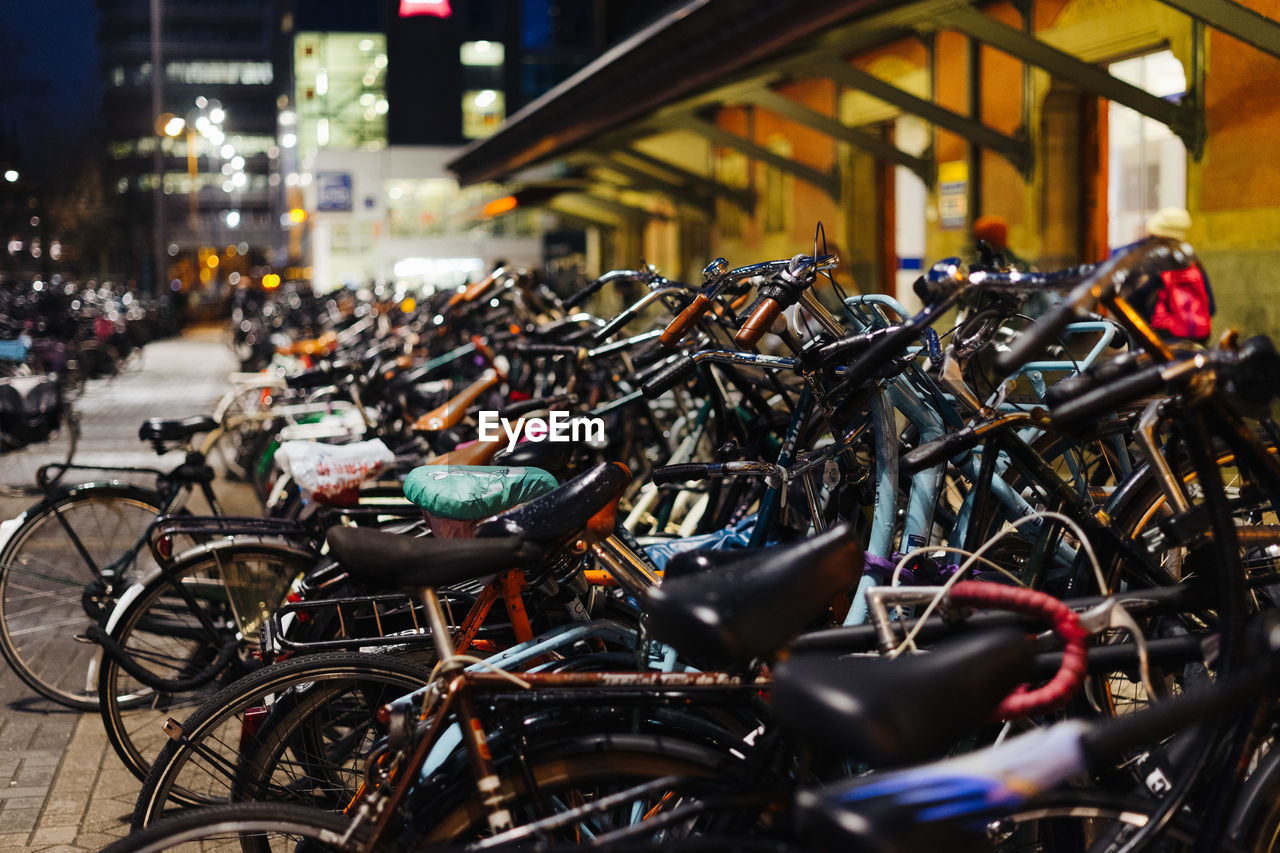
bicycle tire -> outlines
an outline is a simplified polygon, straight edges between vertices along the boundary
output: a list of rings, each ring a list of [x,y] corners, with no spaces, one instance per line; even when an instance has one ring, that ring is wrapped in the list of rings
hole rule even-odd
[[[1101,790],[1067,788],[1037,796],[1036,800],[988,827],[988,837],[999,831],[996,827],[1000,824],[1033,824],[1048,821],[1085,821],[1109,826],[1113,831],[1132,832],[1145,825],[1157,804],[1149,800],[1141,800]],[[1107,827],[1090,825],[1075,831],[1067,827],[1051,827],[1049,834],[1038,830],[1031,839],[1008,843],[995,843],[991,849],[1000,853],[1077,853],[1088,848],[1080,844],[1082,834],[1086,844],[1097,844],[1099,831]],[[1198,827],[1187,815],[1178,815],[1162,830],[1159,840],[1147,849],[1170,853],[1175,850],[1192,849]],[[1243,853],[1246,848],[1229,839],[1220,839],[1214,849],[1222,853]]]
[[[191,805],[215,803],[231,795],[232,779],[211,762],[214,758],[234,765],[246,743],[245,713],[250,709],[266,706],[265,697],[281,695],[300,685],[355,683],[359,681],[397,685],[401,695],[426,684],[432,674],[428,664],[390,655],[373,655],[350,652],[327,652],[296,658],[269,666],[237,681],[207,700],[182,723],[182,740],[169,740],[157,756],[139,794],[132,820],[133,828],[142,828],[159,820],[170,803]]]
[[[682,778],[688,796],[710,789],[740,790],[745,770],[744,762],[726,753],[676,738],[659,735],[587,734],[570,740],[544,744],[530,760],[527,776],[535,781],[539,798],[551,801],[557,791],[561,801],[586,802],[608,794],[609,789],[624,790],[671,775]],[[410,818],[408,847],[434,843],[460,843],[487,835],[487,808],[466,765],[456,775],[436,774],[429,784],[414,792],[404,813]],[[538,805],[530,801],[525,774],[512,767],[498,768],[510,795],[505,806],[518,823],[541,816]],[[618,809],[593,816],[593,827],[600,828],[601,822],[613,818],[620,822],[636,811],[636,804],[629,802]],[[670,805],[681,797],[673,787],[672,796],[660,791],[646,797],[640,814],[647,814],[660,803]],[[508,763],[515,764],[514,756],[508,756]]]
[[[42,500],[24,513],[23,520],[0,551],[0,652],[22,681],[42,695],[65,706],[83,710],[98,709],[97,684],[89,669],[97,656],[97,648],[77,641],[74,636],[99,615],[87,613],[81,596],[86,585],[95,579],[95,573],[82,561],[58,518],[59,514],[69,524],[99,568],[115,562],[134,546],[166,505],[163,496],[154,489],[117,483],[85,484],[56,497]],[[145,550],[137,558],[143,566],[152,560]]]
[[[236,621],[225,579],[237,576],[265,577],[278,583],[278,598],[264,586],[262,603],[272,609],[281,603],[291,581],[315,563],[313,554],[286,546],[255,543],[239,545],[214,545],[188,552],[171,566],[171,578],[157,575],[129,604],[111,630],[111,639],[154,675],[169,680],[198,677],[214,664],[227,635],[239,631],[239,653],[201,686],[170,692],[152,690],[132,676],[113,658],[105,654],[98,678],[99,708],[108,737],[121,761],[140,780],[146,779],[152,760],[167,739],[162,728],[165,717],[196,706],[247,671],[244,657],[254,642],[253,627],[259,622]],[[212,623],[224,631],[212,636],[186,600],[176,595],[172,581],[181,582]]]
[[[157,853],[176,850],[208,850],[211,842],[222,839],[235,849],[251,851],[272,849],[264,835],[309,842],[305,849],[344,851],[361,849],[368,839],[369,829],[366,825],[352,829],[351,819],[340,814],[283,803],[235,803],[203,808],[176,815],[145,829],[137,831],[105,848],[103,853]]]

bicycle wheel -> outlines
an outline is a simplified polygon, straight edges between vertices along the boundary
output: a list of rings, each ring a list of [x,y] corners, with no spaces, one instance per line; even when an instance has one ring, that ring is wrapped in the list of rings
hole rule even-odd
[[[1237,466],[1233,452],[1221,450],[1215,456],[1235,518],[1246,574],[1280,576],[1280,514],[1272,504],[1265,490],[1258,486],[1250,472]],[[1119,492],[1114,505],[1108,508],[1115,528],[1129,538],[1142,541],[1144,533],[1151,537],[1147,549],[1160,554],[1160,566],[1172,582],[1180,581],[1199,570],[1213,571],[1215,567],[1198,565],[1197,560],[1207,550],[1167,545],[1160,541],[1159,522],[1174,514],[1165,494],[1153,473],[1145,469],[1133,483]],[[1197,476],[1188,463],[1175,467],[1174,477],[1181,483],[1190,506],[1202,503],[1203,495]],[[1131,582],[1119,560],[1103,567],[1111,588]],[[1278,452],[1270,443],[1265,442],[1272,454]]]
[[[163,851],[243,851],[308,850],[351,851],[360,849],[368,842],[369,828],[365,826],[352,827],[352,821],[343,815],[284,803],[238,803],[204,808],[177,815],[104,848],[103,853],[159,853]]]
[[[162,511],[166,500],[155,490],[120,484],[92,484],[76,488],[58,498],[42,501],[25,512],[17,528],[0,553],[0,651],[20,678],[39,693],[69,707],[90,711],[98,707],[96,673],[92,672],[98,649],[75,639],[89,623],[101,620],[112,605],[86,586],[98,577],[75,544],[76,540],[98,570],[118,562],[137,547],[149,526]],[[125,576],[154,564],[148,551],[143,547]],[[75,531],[75,541],[66,530]]]
[[[337,790],[335,783],[347,784],[352,766],[358,766],[371,743],[372,713],[378,706],[426,684],[431,676],[429,655],[415,660],[383,655],[338,652],[310,655],[275,664],[241,679],[209,699],[183,722],[181,739],[166,741],[140,791],[132,822],[135,829],[150,825],[174,804],[214,804],[230,799],[241,754],[258,756],[253,772],[273,798],[315,802],[316,785],[298,786],[297,779],[324,780],[324,791]],[[325,743],[341,747],[339,751],[327,756],[315,748]],[[302,731],[306,736],[292,743],[289,738]],[[249,776],[240,781],[243,790]]]
[[[728,754],[673,737],[657,735],[587,735],[570,740],[543,745],[530,760],[527,774],[517,769],[511,756],[502,779],[509,795],[506,804],[516,826],[627,791],[647,782],[673,777],[672,785],[619,799],[612,807],[593,813],[586,819],[559,827],[548,840],[575,843],[615,830],[713,794],[742,790],[745,762]],[[488,835],[488,809],[467,769],[457,775],[438,774],[411,797],[406,813],[411,847],[440,842],[462,843]],[[714,816],[704,815],[664,827],[660,834],[647,839],[632,839],[633,843],[663,843],[700,834]],[[531,790],[526,780],[532,778],[535,788]]]
[[[1155,804],[1146,800],[1136,800],[1101,791],[1078,789],[1065,789],[1043,795],[1020,811],[988,825],[987,836],[991,850],[1001,853],[1077,853],[1116,849],[1147,823]],[[1166,853],[1192,849],[1198,827],[1185,816],[1175,817],[1152,844],[1144,849]],[[1214,849],[1224,853],[1236,853],[1245,849],[1226,839],[1220,839]]]
[[[110,638],[153,677],[172,682],[198,682],[188,687],[157,691],[135,678],[110,655],[104,655],[98,681],[101,714],[107,734],[122,762],[140,779],[145,779],[153,759],[167,740],[163,727],[166,717],[185,714],[223,687],[255,668],[246,654],[256,646],[259,628],[272,610],[282,602],[291,582],[315,563],[312,553],[283,545],[254,544],[214,544],[189,551],[172,566],[169,577],[157,576],[128,606],[113,626]],[[236,646],[228,658],[228,644]]]

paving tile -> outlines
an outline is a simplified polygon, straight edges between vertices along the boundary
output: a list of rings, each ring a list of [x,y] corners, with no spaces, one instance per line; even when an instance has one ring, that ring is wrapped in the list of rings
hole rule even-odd
[[[0,851],[94,851],[127,834],[129,820],[140,784],[120,763],[105,736],[99,716],[72,711],[37,696],[7,668],[0,664],[0,782]],[[136,439],[138,426],[147,417],[176,417],[210,412],[226,387],[225,377],[238,366],[221,339],[220,330],[201,329],[179,340],[157,342],[147,346],[142,369],[111,380],[94,380],[74,407],[81,417],[82,436],[76,461],[172,467],[183,461],[180,453],[158,457]],[[51,443],[0,456],[0,487],[30,485],[39,465],[62,459],[66,442]],[[216,489],[233,511],[257,511],[248,486],[219,482]],[[14,494],[12,488],[0,488],[0,519],[13,518],[36,502],[38,494]]]
[[[43,828],[37,830],[32,836],[30,842],[31,846],[48,845],[69,845],[74,841],[78,830],[73,826],[65,827]]]

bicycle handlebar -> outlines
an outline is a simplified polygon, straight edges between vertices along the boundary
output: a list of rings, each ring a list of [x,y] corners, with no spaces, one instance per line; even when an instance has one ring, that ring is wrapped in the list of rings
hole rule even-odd
[[[1092,310],[1103,298],[1119,294],[1142,273],[1150,269],[1179,268],[1194,262],[1194,251],[1184,242],[1168,238],[1150,237],[1128,251],[1114,256],[1091,271],[1071,292],[1063,302],[1053,308],[1015,339],[1008,350],[996,355],[995,367],[1004,374],[1010,374],[1035,357],[1054,341],[1074,318],[1078,310]]]
[[[613,270],[605,273],[562,302],[562,307],[566,310],[573,308],[597,292],[606,285],[614,281],[626,280],[641,281],[651,281],[657,276],[653,270]]]
[[[953,604],[1008,610],[1043,619],[1052,625],[1054,632],[1065,642],[1060,669],[1047,684],[1032,690],[1020,689],[1004,699],[994,714],[999,720],[1034,716],[1061,706],[1080,688],[1086,673],[1086,640],[1089,632],[1080,624],[1080,617],[1059,599],[1039,591],[980,581],[959,581],[947,596]]]
[[[1089,387],[1081,393],[1052,408],[1051,413],[1054,422],[1065,428],[1072,428],[1141,398],[1159,392],[1164,386],[1164,372],[1169,365],[1154,364],[1100,386]]]

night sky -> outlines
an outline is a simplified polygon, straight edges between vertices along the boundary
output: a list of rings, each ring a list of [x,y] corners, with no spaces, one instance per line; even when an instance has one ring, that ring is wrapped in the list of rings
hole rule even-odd
[[[72,172],[91,153],[98,94],[96,32],[96,14],[91,0],[0,0],[0,161],[15,165],[32,177],[54,177]]]

